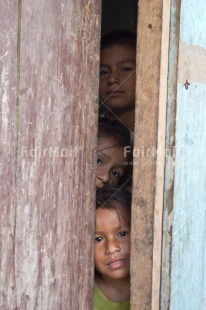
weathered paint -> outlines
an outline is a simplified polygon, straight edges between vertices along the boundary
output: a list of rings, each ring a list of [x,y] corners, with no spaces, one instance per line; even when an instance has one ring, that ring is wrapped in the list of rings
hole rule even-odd
[[[162,239],[162,229],[163,207],[164,178],[165,154],[165,143],[166,121],[167,99],[167,88],[168,66],[169,35],[170,25],[170,12],[171,0],[163,1],[162,26],[161,51],[160,74],[159,97],[158,120],[158,134],[157,147],[156,170],[155,197],[154,216],[154,223],[153,252],[153,261],[152,284],[152,303],[151,310],[159,310],[160,304],[160,289],[161,261]]]
[[[1,109],[0,136],[1,148],[0,229],[0,309],[9,309],[92,309],[93,297],[93,247],[95,192],[95,152],[96,142],[97,104],[96,100],[98,89],[100,13],[101,3],[96,1],[66,1],[62,0],[48,1],[1,1],[0,20],[1,29],[0,40]]]
[[[171,256],[172,225],[173,215],[173,201],[174,179],[175,158],[174,157],[175,135],[176,100],[177,90],[177,82],[178,60],[179,38],[179,30],[180,8],[180,0],[171,0],[170,17],[170,33],[169,56],[168,75],[167,108],[166,142],[165,171],[164,198],[163,227],[162,257],[161,272],[161,310],[169,309],[170,297],[170,278]]]
[[[178,70],[177,101],[176,132],[176,149],[173,217],[172,246],[171,283],[170,306],[170,310],[191,310],[196,309],[201,310],[206,309],[206,201],[206,157],[205,155],[206,145],[206,70],[202,69],[206,67],[205,59],[206,45],[206,9],[204,0],[198,1],[191,1],[181,0],[179,59]]]

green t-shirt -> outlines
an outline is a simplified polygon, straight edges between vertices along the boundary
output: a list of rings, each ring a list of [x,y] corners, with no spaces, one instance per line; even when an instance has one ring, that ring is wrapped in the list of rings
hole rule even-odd
[[[110,300],[105,296],[95,282],[94,289],[94,310],[130,310],[130,302],[129,300],[124,302],[114,302]]]

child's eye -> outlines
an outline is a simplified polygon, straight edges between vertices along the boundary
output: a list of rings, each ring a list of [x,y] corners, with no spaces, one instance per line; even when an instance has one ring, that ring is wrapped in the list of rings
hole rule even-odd
[[[102,164],[102,160],[98,157],[97,158],[97,165],[101,165]]]
[[[95,240],[95,242],[100,242],[104,239],[101,237],[96,237]]]
[[[100,71],[100,76],[102,76],[108,74],[108,70],[104,69],[103,69],[101,70]]]
[[[130,234],[126,231],[122,231],[124,232],[120,232],[119,235],[122,237],[129,235]]]
[[[120,178],[120,173],[118,171],[114,170],[111,172],[112,176],[119,178]]]
[[[123,67],[121,70],[122,72],[133,71],[133,68],[131,67]]]

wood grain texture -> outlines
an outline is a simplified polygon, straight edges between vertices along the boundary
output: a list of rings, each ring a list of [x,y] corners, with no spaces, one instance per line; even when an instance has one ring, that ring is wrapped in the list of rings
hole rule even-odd
[[[138,6],[138,31],[137,54],[137,71],[136,94],[135,147],[134,158],[133,197],[132,214],[132,241],[131,264],[131,309],[140,310],[151,309],[152,301],[152,279],[153,257],[153,233],[156,177],[156,152],[158,143],[157,138],[158,134],[159,100],[160,70],[162,17],[163,1],[159,0],[153,1],[139,1]]]
[[[15,213],[15,194],[16,190],[15,183],[15,157],[17,145],[16,122],[17,85],[17,62],[18,18],[18,3],[16,2],[1,2],[0,7],[0,22],[1,26],[0,41],[0,74],[1,78],[0,85],[0,155],[0,309],[15,309],[15,278],[14,274],[15,270]]]
[[[19,107],[15,116],[15,104],[18,94],[14,94],[14,100],[8,99],[10,109],[7,114],[4,129],[12,136],[9,119],[15,117],[12,142],[17,144],[12,159],[13,165],[7,163],[3,156],[3,165],[7,164],[8,172],[2,176],[5,183],[9,177],[16,180],[16,186],[8,184],[7,188],[3,187],[4,198],[1,204],[1,215],[4,211],[3,234],[8,233],[0,244],[5,253],[1,263],[1,277],[5,281],[1,283],[1,306],[5,309],[10,309],[12,303],[14,309],[91,309],[93,301],[93,254],[95,161],[98,79],[100,12],[100,3],[93,1],[37,1],[19,1],[20,43]],[[6,35],[12,43],[9,48],[9,54],[17,51],[17,16],[14,21],[9,10],[0,22],[6,25],[8,16],[15,25],[13,33],[7,31]],[[16,85],[18,81],[14,78],[17,65],[14,61],[12,74],[7,78]],[[14,6],[13,11],[18,17],[18,8]],[[9,141],[8,137],[4,134],[2,141]],[[15,53],[13,59],[18,59]],[[10,263],[7,258],[13,259]],[[9,292],[13,289],[13,295]]]
[[[177,83],[178,62],[179,40],[180,11],[180,0],[172,0],[171,3],[170,35],[169,63],[168,70],[168,83],[167,106],[167,117],[166,140],[165,184],[164,187],[164,201],[163,224],[163,236],[161,276],[161,309],[169,309],[170,301],[170,283],[172,240],[173,209],[174,180],[175,158],[175,149],[176,109]]]
[[[172,1],[168,0],[163,1],[162,26],[161,51],[160,72],[159,98],[158,135],[157,150],[156,173],[155,196],[154,219],[154,227],[153,250],[153,263],[152,286],[152,310],[159,310],[160,306],[160,294],[161,272],[162,236],[163,206],[164,180],[164,175],[165,159],[167,155],[165,147],[166,127],[167,94],[168,86],[167,87],[168,77],[168,58],[169,44],[170,22],[170,16],[171,2]]]

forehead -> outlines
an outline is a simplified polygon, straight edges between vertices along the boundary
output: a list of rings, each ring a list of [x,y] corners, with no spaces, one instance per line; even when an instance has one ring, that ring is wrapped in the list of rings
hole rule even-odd
[[[101,147],[109,148],[114,147],[124,147],[121,144],[121,140],[120,138],[108,135],[104,135],[106,136],[98,137],[97,142],[97,147],[101,145]]]
[[[136,54],[136,50],[129,46],[119,45],[112,45],[114,46],[104,48],[101,52],[101,63],[110,62],[120,62],[123,60],[130,60],[135,62]]]
[[[117,145],[119,145],[121,140],[120,138],[113,136],[108,133],[108,134],[103,135],[105,136],[99,137],[97,139],[97,143],[100,144],[107,144],[112,146]]]
[[[128,226],[128,216],[127,212],[120,202],[112,202],[114,203],[116,208],[111,207],[105,208],[105,207],[97,209],[96,214],[96,230],[101,230],[113,228],[117,228],[123,226]]]
[[[120,142],[119,140],[112,137],[100,137],[102,138],[98,138],[97,149],[97,153],[100,154],[101,154],[108,158],[106,159],[114,160],[116,164],[119,164],[124,166],[124,147]]]

